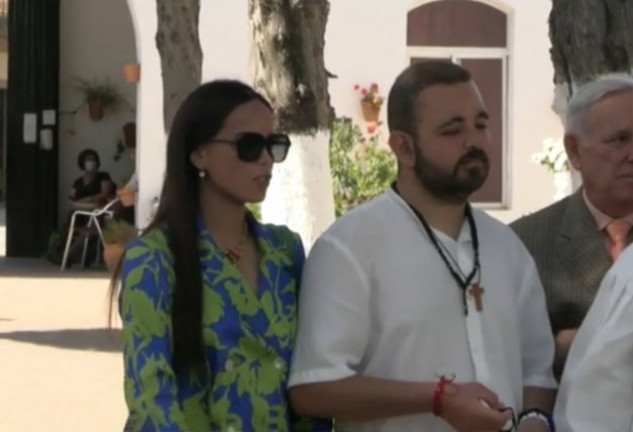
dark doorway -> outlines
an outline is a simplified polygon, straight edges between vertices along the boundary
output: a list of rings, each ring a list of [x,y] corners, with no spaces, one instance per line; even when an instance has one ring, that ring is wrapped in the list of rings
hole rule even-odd
[[[12,0],[9,6],[9,48],[6,129],[6,194],[7,228],[6,248],[7,256],[18,257],[42,257],[47,247],[47,242],[57,223],[58,181],[58,135],[57,118],[59,95],[59,0]]]

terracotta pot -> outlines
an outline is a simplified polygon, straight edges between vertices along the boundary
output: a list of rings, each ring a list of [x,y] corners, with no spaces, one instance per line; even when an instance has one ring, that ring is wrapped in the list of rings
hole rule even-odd
[[[116,244],[104,244],[103,258],[106,265],[110,271],[114,271],[116,267],[124,252],[124,245],[114,243]]]
[[[134,190],[130,188],[122,188],[117,191],[117,195],[123,207],[129,207],[134,206],[135,202],[135,195],[136,195]]]
[[[380,110],[380,106],[376,107],[376,106],[368,102],[361,102],[362,111],[364,120],[368,122],[377,122],[379,117]]]
[[[140,79],[140,64],[136,63],[131,63],[133,64],[128,64],[124,65],[123,70],[124,75],[127,82],[132,83],[138,83]]]
[[[90,101],[88,104],[89,114],[90,119],[95,120],[93,121],[98,121],[102,119],[104,115],[104,109],[102,104],[98,102],[94,101]]]

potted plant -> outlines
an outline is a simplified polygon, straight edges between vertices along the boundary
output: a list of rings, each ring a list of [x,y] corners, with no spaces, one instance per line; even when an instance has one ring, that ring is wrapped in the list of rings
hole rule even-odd
[[[126,186],[122,186],[121,188],[117,189],[116,193],[118,198],[120,202],[123,207],[129,207],[134,206],[135,202],[136,194],[134,189]]]
[[[120,187],[116,191],[116,195],[120,202],[123,207],[130,207],[135,205],[136,192],[134,188],[129,186],[130,181],[133,176],[129,176],[119,183]]]
[[[83,94],[83,98],[84,104],[88,106],[89,115],[92,120],[97,121],[102,119],[106,112],[115,112],[120,106],[124,100],[116,87],[109,82],[109,80],[100,81],[96,79],[92,81],[78,79],[74,87]]]
[[[333,123],[329,149],[329,158],[332,169],[332,176],[336,218],[355,207],[382,193],[395,180],[397,173],[397,164],[394,156],[381,142],[381,136],[375,124],[369,124],[366,132],[350,118],[335,118]]]
[[[379,117],[381,107],[385,99],[379,94],[379,87],[377,83],[373,83],[368,87],[362,87],[357,84],[354,87],[355,90],[361,93],[361,106],[364,120],[368,122],[377,122]]]
[[[123,254],[127,243],[137,237],[138,233],[135,227],[127,222],[122,220],[110,220],[103,229],[104,247],[103,258],[109,270],[113,271]]]

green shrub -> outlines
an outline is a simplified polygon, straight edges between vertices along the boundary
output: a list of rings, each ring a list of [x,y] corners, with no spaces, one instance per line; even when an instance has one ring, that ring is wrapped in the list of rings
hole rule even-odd
[[[387,189],[396,178],[396,163],[395,158],[389,149],[380,145],[380,134],[366,135],[357,124],[348,118],[337,118],[333,124],[329,151],[333,182],[336,217],[338,217],[360,204],[378,195]]]

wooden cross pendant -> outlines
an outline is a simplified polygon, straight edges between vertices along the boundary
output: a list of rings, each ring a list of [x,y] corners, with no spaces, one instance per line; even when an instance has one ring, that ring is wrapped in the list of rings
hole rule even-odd
[[[476,310],[482,312],[483,308],[482,296],[484,292],[484,289],[478,284],[473,284],[470,289],[469,292],[470,295],[473,296],[475,302]]]

